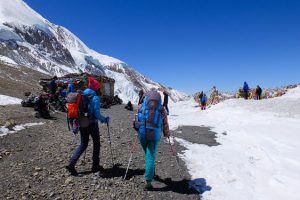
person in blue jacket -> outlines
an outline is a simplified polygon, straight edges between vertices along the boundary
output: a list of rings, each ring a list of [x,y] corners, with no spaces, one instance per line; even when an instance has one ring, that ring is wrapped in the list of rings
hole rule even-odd
[[[247,99],[248,99],[249,93],[249,87],[246,81],[245,81],[243,86],[244,98]]]
[[[68,84],[67,93],[75,92],[75,87],[73,81],[74,80],[69,80]]]
[[[206,108],[208,98],[207,98],[206,94],[203,94],[202,98],[201,99],[201,110],[205,110]]]
[[[87,95],[91,99],[89,102],[89,115],[92,117],[89,117],[88,125],[80,127],[81,144],[76,150],[72,156],[69,165],[65,167],[73,176],[77,176],[78,174],[75,168],[76,163],[82,154],[86,149],[88,145],[89,139],[89,135],[91,135],[93,142],[93,155],[92,159],[93,159],[92,173],[99,172],[99,170],[102,174],[103,167],[100,166],[100,137],[99,129],[98,125],[98,121],[102,121],[100,122],[109,124],[110,118],[102,116],[100,112],[100,98],[97,94],[100,87],[100,83],[96,80],[90,77],[89,76],[88,83],[88,88],[83,91],[83,95]],[[79,124],[81,124],[80,121],[79,119]]]
[[[57,83],[56,82],[58,78],[56,77],[58,76],[54,76],[50,82],[49,86],[50,88],[50,93],[54,95],[56,94],[57,87]]]

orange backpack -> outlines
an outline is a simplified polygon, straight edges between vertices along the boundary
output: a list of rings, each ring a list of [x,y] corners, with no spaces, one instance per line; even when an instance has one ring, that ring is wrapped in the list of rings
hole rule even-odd
[[[79,107],[81,100],[81,96],[83,96],[79,93],[75,92],[76,93],[69,93],[67,97],[67,103],[68,101],[67,108],[67,114],[69,119],[78,119],[79,115]]]

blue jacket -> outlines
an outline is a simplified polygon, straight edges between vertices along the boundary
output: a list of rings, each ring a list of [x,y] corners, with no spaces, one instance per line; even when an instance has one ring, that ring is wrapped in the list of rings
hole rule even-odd
[[[57,87],[56,80],[52,80],[50,83],[50,90],[52,94],[55,94],[57,89]]]
[[[90,101],[89,109],[89,113],[93,115],[96,120],[96,121],[100,120],[102,124],[103,123],[104,123],[106,118],[105,117],[101,115],[100,110],[100,97],[98,96],[97,95],[95,91],[91,89],[88,88],[84,90],[83,95],[92,96],[93,96],[91,103]]]
[[[65,89],[61,89],[60,92],[60,96],[62,97],[66,97],[67,95],[67,90]]]
[[[249,87],[247,83],[245,81],[243,88],[244,91],[247,92],[249,91]]]
[[[68,93],[73,92],[75,92],[75,87],[73,83],[69,83],[68,86]]]
[[[202,104],[203,103],[206,103],[208,99],[207,100],[207,96],[203,95],[201,99]]]

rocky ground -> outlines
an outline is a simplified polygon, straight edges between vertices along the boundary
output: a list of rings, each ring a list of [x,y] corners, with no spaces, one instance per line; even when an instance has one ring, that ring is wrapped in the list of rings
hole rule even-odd
[[[13,119],[17,124],[33,122],[46,122],[42,125],[30,127],[26,129],[0,138],[0,199],[200,199],[199,193],[189,187],[190,177],[183,161],[179,159],[180,170],[177,168],[176,159],[172,155],[169,144],[162,138],[156,159],[156,174],[160,177],[154,181],[154,191],[149,192],[143,191],[144,182],[143,178],[144,170],[144,159],[140,145],[138,144],[128,175],[128,180],[123,180],[130,153],[130,149],[134,139],[135,132],[131,127],[131,122],[135,113],[126,110],[121,106],[115,106],[106,110],[102,110],[103,114],[111,116],[111,125],[110,129],[112,140],[112,146],[115,166],[112,167],[106,125],[100,125],[101,139],[101,164],[105,169],[105,175],[102,179],[90,171],[92,163],[91,159],[92,153],[92,144],[89,145],[85,158],[81,158],[77,165],[77,169],[82,175],[78,177],[71,177],[64,168],[76,146],[73,134],[67,130],[65,113],[56,113],[52,115],[57,119],[49,120],[38,119],[33,117],[34,113],[31,108],[23,108],[18,105],[0,107],[0,125],[4,124],[6,120]],[[202,143],[210,145],[217,145],[214,139],[214,133],[203,127],[180,127],[174,134],[192,142]],[[180,151],[185,150],[175,143],[175,150]],[[77,145],[80,140],[77,136]]]

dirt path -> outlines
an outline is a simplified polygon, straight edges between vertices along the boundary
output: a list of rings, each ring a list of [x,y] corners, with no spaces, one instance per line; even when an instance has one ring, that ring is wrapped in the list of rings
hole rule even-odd
[[[84,164],[82,157],[77,166],[77,170],[83,174],[81,177],[70,177],[64,168],[76,146],[73,135],[67,130],[65,114],[59,113],[55,113],[56,120],[45,120],[33,118],[33,114],[32,109],[18,106],[1,106],[0,124],[11,118],[15,120],[17,124],[32,122],[45,122],[44,125],[30,127],[24,130],[0,138],[0,199],[118,199],[199,199],[200,195],[196,191],[189,189],[189,175],[182,160],[180,160],[180,172],[177,168],[175,158],[171,156],[170,147],[168,143],[162,138],[157,156],[156,165],[156,174],[160,176],[154,183],[155,191],[147,192],[143,191],[144,182],[143,178],[144,168],[144,159],[141,148],[139,144],[129,171],[128,180],[122,180],[127,164],[130,152],[130,148],[133,141],[135,132],[131,127],[131,123],[134,113],[127,111],[121,106],[115,106],[110,109],[103,110],[103,114],[111,116],[111,134],[113,143],[112,145],[116,166],[112,169],[109,148],[107,138],[107,129],[105,125],[100,125],[101,139],[101,164],[105,169],[105,178],[99,178],[90,172],[91,162],[92,145],[90,143],[87,152]],[[176,145],[176,149],[183,150],[183,148]]]

